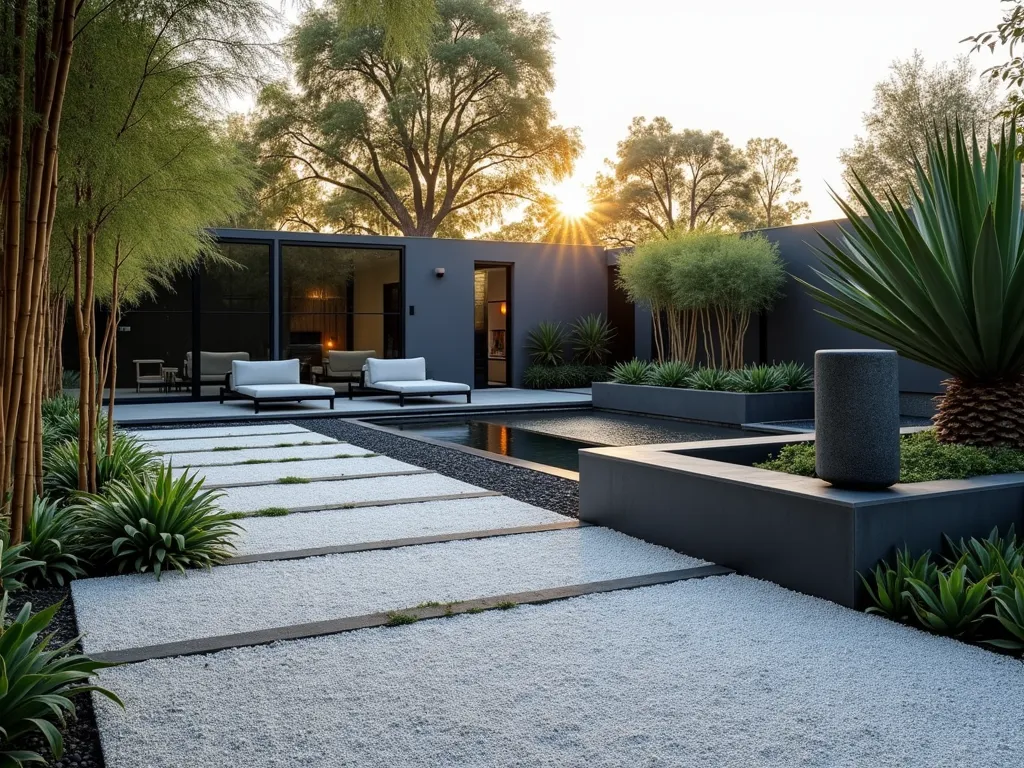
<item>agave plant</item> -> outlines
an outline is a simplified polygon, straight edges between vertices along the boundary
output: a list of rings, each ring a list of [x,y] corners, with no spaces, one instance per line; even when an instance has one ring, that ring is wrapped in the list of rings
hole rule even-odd
[[[221,511],[216,502],[222,494],[202,488],[204,482],[194,474],[184,474],[175,479],[169,465],[141,478],[131,476],[111,483],[102,495],[82,494],[77,497],[75,511],[79,516],[87,556],[93,563],[119,573],[152,571],[159,580],[163,571],[172,568],[182,572],[187,568],[208,567],[230,556],[234,549],[231,541],[239,527],[232,516]]]
[[[25,603],[10,623],[0,622],[0,765],[20,768],[27,763],[46,764],[46,760],[34,750],[12,748],[30,734],[39,735],[45,740],[54,758],[59,760],[63,753],[63,738],[55,722],[63,726],[66,714],[75,714],[75,707],[71,697],[93,691],[123,706],[119,698],[107,689],[89,684],[89,679],[99,670],[112,665],[92,660],[88,656],[72,653],[78,638],[58,648],[48,649],[52,635],[41,636],[60,607],[59,603],[32,615],[30,603]],[[6,591],[0,599],[0,618],[7,615],[8,597]]]
[[[637,359],[616,364],[612,369],[610,373],[611,380],[616,383],[634,385],[642,385],[649,384],[653,367],[651,363]]]
[[[686,387],[690,375],[693,371],[693,367],[686,362],[670,360],[654,365],[650,371],[649,383],[655,386],[680,388]]]
[[[610,351],[609,345],[615,334],[607,320],[601,314],[592,314],[581,318],[573,324],[571,332],[571,339],[576,361],[585,364],[602,364]]]
[[[700,367],[693,371],[689,377],[687,384],[689,388],[700,390],[721,391],[731,390],[732,382],[731,372],[713,367]]]
[[[968,578],[966,565],[957,563],[946,575],[941,570],[936,573],[934,583],[929,584],[917,578],[907,577],[906,581],[910,589],[907,593],[913,613],[922,626],[935,633],[957,637],[972,632],[984,618],[983,611],[991,601],[989,583],[994,575],[989,575],[975,582]]]
[[[850,204],[833,194],[848,218],[850,227],[836,243],[824,238],[827,273],[817,272],[825,287],[808,286],[811,296],[840,314],[831,318],[843,326],[893,346],[903,356],[951,373],[934,419],[940,441],[987,446],[1024,447],[1024,218],[1022,214],[1017,126],[1005,124],[996,140],[988,138],[984,152],[975,136],[968,142],[959,126],[935,137],[923,163],[915,161],[915,175],[920,192],[909,190],[909,208],[890,191],[881,202],[858,177],[853,195],[868,214],[865,221]]]
[[[732,371],[728,373],[729,388],[737,392],[756,393],[777,392],[785,389],[785,381],[780,371],[775,366],[758,365]]]
[[[937,577],[937,568],[931,561],[931,551],[926,552],[914,561],[907,548],[896,551],[896,565],[892,566],[883,561],[878,565],[873,573],[873,585],[861,574],[860,578],[873,605],[867,608],[867,612],[880,614],[897,621],[905,621],[909,619],[912,611],[910,595],[908,593],[910,579],[914,579],[921,584],[931,586],[935,584]]]
[[[24,587],[24,572],[44,564],[42,562],[30,559],[26,554],[28,543],[22,543],[11,547],[6,540],[0,539],[0,588],[5,593],[15,591]],[[0,624],[2,624],[5,614],[0,613]]]
[[[21,579],[31,588],[53,585],[62,586],[67,582],[85,574],[78,553],[80,545],[80,534],[76,516],[71,511],[61,508],[53,501],[44,497],[35,499],[32,510],[25,527],[24,555],[36,564],[23,570]]]
[[[527,349],[533,362],[543,365],[558,365],[564,361],[564,348],[568,342],[569,334],[562,324],[557,322],[541,322],[537,327],[529,332],[527,339]]]
[[[1008,634],[1007,638],[986,639],[985,643],[1005,650],[1024,651],[1024,569],[1017,568],[1008,581],[992,589],[995,608],[995,612],[988,617],[996,620]]]
[[[799,362],[787,362],[783,363],[779,363],[773,366],[782,378],[783,384],[783,388],[788,391],[796,391],[813,389],[813,373],[809,367]]]
[[[117,432],[114,436],[113,448],[109,456],[105,452],[105,438],[100,440],[97,449],[99,456],[97,460],[97,490],[102,491],[109,483],[130,477],[140,478],[150,473],[161,465],[156,454],[147,448],[143,443],[133,436]],[[78,467],[79,457],[77,440],[63,442],[53,448],[44,456],[44,491],[51,498],[58,501],[66,500],[78,490]]]

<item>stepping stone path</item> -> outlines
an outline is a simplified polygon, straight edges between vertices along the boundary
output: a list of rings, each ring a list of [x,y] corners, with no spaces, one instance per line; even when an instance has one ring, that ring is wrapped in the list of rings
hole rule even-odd
[[[532,766],[1019,765],[1023,759],[1024,664],[733,574],[728,570],[289,425],[136,431],[180,473],[197,473],[222,494],[221,506],[241,515],[234,559],[209,571],[96,578],[72,582],[75,607],[87,652],[123,665],[102,671],[101,681],[125,699],[126,711],[94,698],[107,768],[404,766]]]

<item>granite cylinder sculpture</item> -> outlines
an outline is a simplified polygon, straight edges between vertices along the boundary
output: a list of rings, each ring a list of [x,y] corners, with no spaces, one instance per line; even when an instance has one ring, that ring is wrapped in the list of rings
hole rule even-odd
[[[898,356],[894,350],[840,350],[818,350],[815,355],[815,447],[817,476],[835,486],[854,489],[885,489],[898,481],[900,465]]]

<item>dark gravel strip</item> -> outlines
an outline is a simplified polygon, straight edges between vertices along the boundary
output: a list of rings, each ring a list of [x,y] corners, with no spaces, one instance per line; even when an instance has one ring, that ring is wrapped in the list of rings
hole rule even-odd
[[[62,759],[50,762],[51,768],[106,768],[102,752],[90,694],[82,694],[73,698],[77,712],[76,716],[68,718],[67,728],[63,729],[64,753]],[[33,612],[47,607],[64,599],[63,606],[56,615],[48,630],[55,633],[49,647],[56,648],[72,640],[79,634],[73,605],[68,588],[52,588],[48,589],[23,589],[10,594],[8,609],[9,616],[14,616],[24,603],[31,601]],[[29,739],[23,746],[37,751],[47,757],[48,751],[41,739]]]
[[[296,419],[290,422],[315,432],[357,445],[368,450],[463,481],[554,512],[572,517],[578,517],[578,482],[465,453],[461,451],[426,443],[402,436],[367,428],[341,419],[316,418],[304,420]]]

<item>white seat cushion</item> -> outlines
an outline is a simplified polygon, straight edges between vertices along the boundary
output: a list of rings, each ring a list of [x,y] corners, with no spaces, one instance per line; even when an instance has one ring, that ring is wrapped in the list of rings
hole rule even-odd
[[[231,384],[233,389],[240,391],[239,387],[247,385],[280,384],[293,384],[298,385],[300,381],[300,361],[296,359],[275,361],[256,361],[250,362],[236,360],[232,361],[232,375]]]
[[[374,383],[373,387],[382,390],[405,394],[429,394],[433,392],[453,393],[470,391],[470,387],[466,384],[428,379],[426,380],[402,381],[383,381]]]
[[[377,381],[386,382],[426,381],[426,363],[423,357],[407,359],[380,359],[372,357],[366,360],[367,368],[367,384],[375,386]]]
[[[294,383],[296,384],[264,384],[235,386],[234,390],[240,394],[258,398],[271,398],[275,397],[290,398],[332,396],[336,394],[333,388],[324,386]]]

